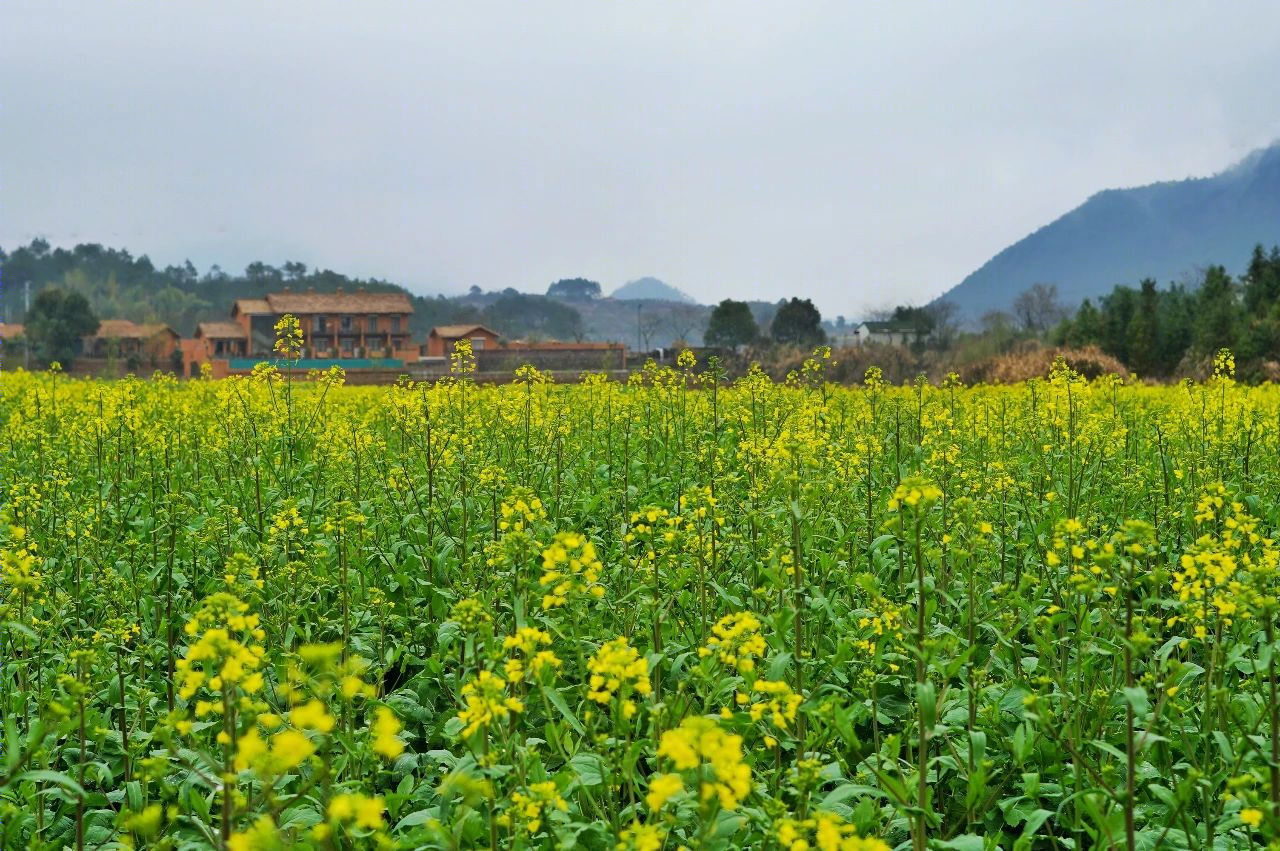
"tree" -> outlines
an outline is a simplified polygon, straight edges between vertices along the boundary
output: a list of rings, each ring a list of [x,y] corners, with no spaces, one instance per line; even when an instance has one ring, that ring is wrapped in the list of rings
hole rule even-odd
[[[1012,316],[1004,311],[989,311],[982,316],[981,321],[982,335],[988,339],[997,353],[1005,353],[1011,349],[1017,338],[1017,333]]]
[[[1195,348],[1202,354],[1212,354],[1221,348],[1235,348],[1235,334],[1240,313],[1236,300],[1236,285],[1221,265],[1207,268],[1197,299],[1198,305],[1194,336]]]
[[[483,309],[481,314],[483,323],[494,327],[510,338],[534,336],[542,339],[581,340],[585,334],[585,327],[581,316],[574,308],[543,296],[524,294],[509,289]]]
[[[254,283],[271,285],[278,284],[282,278],[282,273],[274,267],[256,260],[245,268],[245,278]]]
[[[1060,341],[1071,347],[1081,347],[1091,345],[1096,345],[1100,342],[1101,324],[1101,317],[1091,299],[1086,298],[1080,306],[1074,319],[1064,322]]]
[[[26,336],[32,351],[38,359],[45,362],[58,361],[69,364],[80,351],[83,337],[95,332],[100,324],[84,295],[77,292],[67,293],[57,288],[50,288],[42,291],[36,296],[26,320]]]
[[[1140,376],[1154,375],[1158,369],[1158,350],[1157,346],[1158,324],[1158,294],[1155,281],[1148,277],[1141,282],[1136,308],[1133,312],[1127,327],[1128,353],[1129,357],[1125,364]]]
[[[1254,250],[1245,276],[1244,301],[1246,309],[1250,314],[1257,316],[1265,314],[1270,307],[1280,301],[1280,247],[1273,247],[1269,256],[1264,252],[1262,244],[1257,244]]]
[[[550,285],[547,291],[547,296],[573,300],[588,300],[600,297],[601,293],[601,284],[581,277],[571,279],[562,279]]]
[[[960,327],[958,306],[953,302],[945,300],[940,300],[932,303],[925,308],[932,320],[932,333],[936,346],[940,349],[946,350],[954,343],[959,333]]]
[[[750,343],[759,336],[759,328],[747,302],[725,299],[714,308],[709,318],[704,337],[705,342],[712,346],[733,347]]]
[[[693,332],[702,323],[703,309],[700,305],[693,304],[671,303],[665,311],[665,323],[672,336],[672,346],[680,344],[688,345]]]
[[[1060,321],[1066,314],[1065,310],[1058,300],[1056,284],[1048,284],[1038,283],[1018,296],[1014,301],[1013,308],[1014,316],[1022,330],[1037,334],[1043,334]]]
[[[825,342],[826,335],[821,326],[821,315],[810,299],[801,300],[793,296],[788,303],[781,304],[771,324],[771,335],[775,341],[782,343],[792,343],[803,346],[817,345]]]

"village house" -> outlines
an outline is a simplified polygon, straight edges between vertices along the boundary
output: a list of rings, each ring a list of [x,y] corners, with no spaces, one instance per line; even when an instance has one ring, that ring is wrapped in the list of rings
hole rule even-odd
[[[203,342],[208,357],[244,357],[248,355],[247,343],[248,337],[242,325],[236,322],[199,322],[193,339]]]
[[[168,367],[180,344],[180,337],[172,328],[163,324],[137,324],[129,320],[115,319],[101,320],[98,330],[83,339],[83,353],[88,358],[116,358],[135,361],[158,367]]]
[[[499,347],[500,334],[480,324],[460,324],[433,327],[429,333],[426,344],[421,347],[421,355],[426,358],[444,358],[453,352],[454,346],[459,340],[467,339],[471,341],[473,352]]]
[[[626,348],[624,344],[599,342],[503,340],[497,331],[480,324],[457,324],[433,327],[421,349],[422,355],[419,362],[429,374],[447,369],[449,356],[454,350],[455,344],[462,340],[470,340],[478,372],[510,374],[525,362],[546,371],[579,372],[583,370],[622,369],[626,367]]]
[[[270,356],[275,342],[275,324],[282,315],[291,314],[299,320],[303,331],[305,356],[319,358],[366,358],[381,357],[417,360],[418,352],[411,339],[410,322],[414,308],[404,293],[343,292],[340,288],[334,293],[291,292],[287,288],[281,293],[271,293],[260,299],[238,299],[233,306],[232,319],[243,331],[247,357]]]
[[[871,343],[887,345],[909,346],[926,338],[914,324],[889,321],[877,321],[867,320],[854,327],[851,343],[856,346]]]

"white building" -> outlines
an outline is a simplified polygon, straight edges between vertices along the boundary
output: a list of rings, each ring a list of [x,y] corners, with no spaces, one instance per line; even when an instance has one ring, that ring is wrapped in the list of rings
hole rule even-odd
[[[891,321],[868,321],[860,322],[853,330],[853,344],[858,345],[873,343],[889,345],[909,346],[926,338],[915,325],[907,323],[899,323]]]

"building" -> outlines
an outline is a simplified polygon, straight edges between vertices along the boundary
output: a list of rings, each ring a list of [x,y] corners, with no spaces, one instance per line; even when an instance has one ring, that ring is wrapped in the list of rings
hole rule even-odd
[[[475,352],[499,347],[500,337],[498,333],[482,325],[473,324],[434,326],[429,333],[427,343],[422,348],[422,355],[427,358],[441,358],[446,357],[453,352],[455,343],[463,339],[469,339]]]
[[[203,342],[207,357],[244,357],[248,355],[248,336],[242,325],[236,322],[202,322],[198,325],[193,339]]]
[[[238,299],[233,306],[232,319],[242,329],[248,357],[272,355],[275,339],[275,324],[283,315],[291,314],[300,321],[304,339],[304,358],[356,358],[383,357],[416,360],[418,353],[411,340],[410,323],[414,308],[405,293],[369,293],[362,289],[354,293],[345,293],[340,289],[333,293],[291,292],[286,288],[283,292],[268,294],[262,299]]]
[[[117,358],[157,367],[169,367],[180,344],[180,337],[171,327],[161,324],[137,324],[129,320],[109,319],[101,321],[97,331],[83,339],[83,353],[88,358]]]
[[[889,321],[873,321],[867,320],[854,327],[852,343],[858,345],[873,343],[888,345],[908,346],[927,339],[927,335],[922,334],[919,328],[912,324]]]

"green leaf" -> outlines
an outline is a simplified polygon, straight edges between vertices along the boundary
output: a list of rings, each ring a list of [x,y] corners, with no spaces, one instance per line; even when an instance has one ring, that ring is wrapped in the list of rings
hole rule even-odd
[[[418,826],[424,824],[433,818],[438,817],[436,808],[426,808],[414,812],[407,815],[397,823],[396,828],[397,831],[407,828]]]
[[[1145,689],[1139,686],[1132,687],[1124,687],[1123,694],[1126,701],[1133,710],[1136,716],[1143,716],[1150,711],[1150,703],[1149,698]]]
[[[552,688],[541,687],[541,690],[548,700],[560,713],[571,727],[580,735],[585,735],[586,731],[557,690]]]
[[[87,796],[85,790],[73,779],[64,773],[41,769],[37,769],[24,772],[15,778],[15,782],[22,782],[27,781],[37,783],[48,783],[57,785],[70,792],[74,799],[83,801]]]
[[[603,785],[605,778],[606,767],[601,757],[591,753],[579,753],[570,759],[568,765],[574,772],[580,785],[587,787]]]

